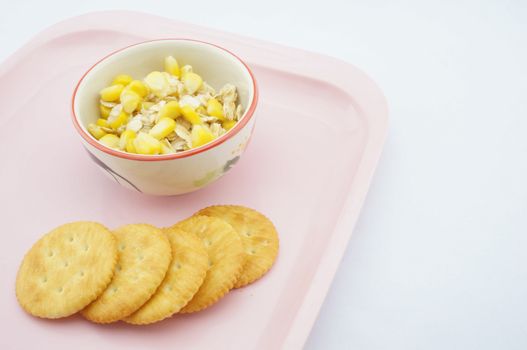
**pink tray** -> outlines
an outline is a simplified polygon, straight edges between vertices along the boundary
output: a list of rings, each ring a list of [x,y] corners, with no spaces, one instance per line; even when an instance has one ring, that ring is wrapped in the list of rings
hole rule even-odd
[[[382,148],[387,126],[387,106],[381,92],[365,74],[353,66],[333,58],[145,14],[128,12],[105,12],[85,15],[59,23],[39,34],[0,66],[0,123],[5,131],[0,138],[4,161],[1,167],[0,195],[2,208],[0,310],[0,349],[54,348],[59,349],[252,349],[301,348],[313,324],[352,232]],[[245,155],[230,173],[206,189],[185,196],[162,198],[145,196],[125,189],[105,177],[84,151],[70,120],[70,98],[76,82],[87,68],[104,55],[118,48],[149,39],[174,37],[199,39],[216,43],[236,53],[252,67],[262,91],[254,137]],[[40,320],[26,315],[18,305],[14,293],[16,273],[22,257],[39,236],[61,223],[78,220],[96,220],[113,227],[132,222],[146,222],[161,226],[170,225],[209,204],[236,203],[256,208],[270,217],[279,229],[282,248],[275,266],[264,278],[250,286],[234,291],[209,310],[192,315],[176,317],[151,326],[137,327],[120,323],[107,326],[94,325],[77,316],[57,321]]]

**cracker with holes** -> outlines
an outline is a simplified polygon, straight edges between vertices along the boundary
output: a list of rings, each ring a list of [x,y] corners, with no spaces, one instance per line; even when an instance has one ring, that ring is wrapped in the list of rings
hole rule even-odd
[[[19,269],[16,282],[16,296],[22,308],[32,315],[44,318],[57,318],[69,316],[81,310],[98,297],[105,289],[111,281],[117,261],[117,251],[115,238],[107,228],[100,224],[93,222],[74,222],[57,227],[37,241],[25,256]]]
[[[125,318],[137,310],[153,295],[165,276],[171,260],[171,247],[167,237],[161,230],[153,226],[145,224],[133,224],[123,226],[113,231],[117,241],[118,260],[114,276],[111,282],[99,298],[82,311],[82,315],[88,320],[98,323],[110,323]]]
[[[240,288],[255,281],[264,275],[272,266],[278,254],[279,241],[277,232],[274,226],[270,220],[262,214],[255,210],[241,206],[227,205],[222,205],[218,206],[212,206],[201,210],[195,215],[202,215],[216,217],[226,221],[235,229],[241,238],[243,244],[245,255],[245,263],[241,275],[235,284],[235,288]]]
[[[190,301],[179,313],[189,313],[199,311],[210,306],[219,300],[233,287],[241,272],[244,261],[244,257],[242,243],[240,237],[229,224],[222,220],[216,218],[203,216],[194,216],[173,226],[170,229],[178,228],[196,234],[202,241],[208,256],[210,266],[202,285],[194,296]]]
[[[173,258],[165,278],[153,296],[138,310],[130,316],[124,319],[125,322],[133,324],[148,324],[160,321],[171,316],[179,311],[191,300],[202,284],[206,275],[209,265],[208,255],[201,240],[193,233],[184,231],[176,227],[172,227],[164,230],[171,244]]]

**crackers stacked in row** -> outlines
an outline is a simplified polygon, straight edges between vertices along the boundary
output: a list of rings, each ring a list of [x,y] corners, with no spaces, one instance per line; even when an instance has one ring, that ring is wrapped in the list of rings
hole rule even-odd
[[[101,224],[93,222],[76,222],[63,225],[53,230],[40,239],[25,256],[18,273],[16,284],[16,295],[21,306],[32,315],[45,318],[61,318],[80,312],[86,319],[98,323],[109,323],[121,320],[133,324],[150,324],[171,316],[176,313],[190,313],[202,310],[214,304],[232,289],[242,287],[253,282],[264,275],[271,267],[278,253],[278,236],[273,224],[262,214],[254,210],[239,206],[213,206],[201,210],[193,216],[168,228],[160,229],[147,224],[130,224],[111,231]]]

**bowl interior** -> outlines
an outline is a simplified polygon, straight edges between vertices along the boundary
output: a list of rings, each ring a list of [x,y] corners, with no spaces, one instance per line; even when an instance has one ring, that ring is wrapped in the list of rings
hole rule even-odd
[[[91,136],[86,129],[87,125],[96,121],[99,117],[98,103],[100,90],[109,85],[115,76],[119,74],[129,74],[135,79],[142,79],[153,70],[164,71],[164,57],[171,55],[177,59],[180,67],[186,64],[192,65],[194,72],[198,73],[209,84],[217,90],[227,83],[233,83],[238,89],[239,100],[246,112],[254,97],[254,88],[252,76],[247,68],[237,57],[225,50],[210,44],[190,40],[174,39],[172,40],[161,40],[142,43],[129,47],[110,55],[99,62],[82,78],[74,97],[73,106],[77,120],[86,133]]]

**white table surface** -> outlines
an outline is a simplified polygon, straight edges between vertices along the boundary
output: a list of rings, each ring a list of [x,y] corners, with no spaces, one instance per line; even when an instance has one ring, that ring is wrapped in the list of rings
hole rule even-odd
[[[390,104],[390,123],[388,140],[361,216],[328,296],[305,349],[527,349],[527,1],[335,1],[199,1],[199,5],[182,6],[183,1],[111,0],[69,1],[0,0],[0,60],[4,59],[42,29],[62,19],[94,10],[115,9],[141,10],[339,57],[365,70],[384,90]]]

